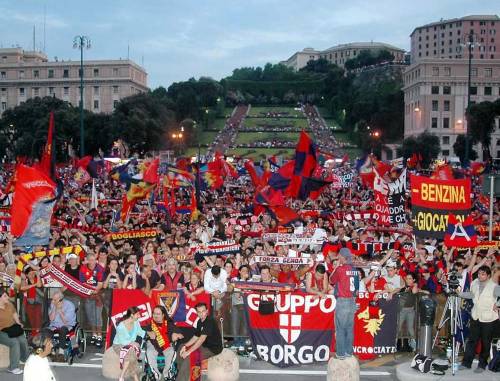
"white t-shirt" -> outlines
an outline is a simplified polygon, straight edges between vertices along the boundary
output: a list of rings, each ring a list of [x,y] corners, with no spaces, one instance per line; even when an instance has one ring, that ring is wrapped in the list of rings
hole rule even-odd
[[[25,364],[23,376],[23,381],[57,381],[50,367],[49,362],[47,357],[41,357],[37,355],[30,355]]]

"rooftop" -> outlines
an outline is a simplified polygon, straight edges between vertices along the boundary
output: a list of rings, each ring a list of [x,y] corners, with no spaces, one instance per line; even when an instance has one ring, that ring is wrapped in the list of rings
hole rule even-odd
[[[443,24],[456,22],[463,21],[500,21],[500,17],[497,15],[470,15],[459,18],[445,19],[444,19],[417,27],[416,27],[410,35],[410,36],[414,34],[416,30],[423,28],[440,25]]]

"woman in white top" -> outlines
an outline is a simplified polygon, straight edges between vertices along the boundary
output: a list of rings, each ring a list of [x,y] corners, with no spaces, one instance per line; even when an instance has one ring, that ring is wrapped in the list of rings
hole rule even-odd
[[[29,356],[25,364],[24,371],[23,381],[57,381],[50,367],[48,357],[52,351],[53,346],[52,339],[52,332],[49,330],[42,330],[40,334],[33,339],[34,353]]]

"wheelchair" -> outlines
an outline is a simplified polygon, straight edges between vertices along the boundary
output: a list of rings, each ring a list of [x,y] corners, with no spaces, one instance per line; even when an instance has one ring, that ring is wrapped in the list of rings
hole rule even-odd
[[[159,381],[159,380],[166,381],[175,381],[177,376],[178,371],[176,362],[177,352],[178,345],[174,344],[173,348],[174,350],[174,354],[172,360],[170,364],[165,364],[165,358],[162,353],[157,355],[157,361],[158,369],[160,373],[160,380],[157,379],[149,363],[147,354],[145,354],[143,369],[144,374],[141,378],[141,381]],[[162,377],[165,367],[169,367],[168,368],[167,376],[164,378]]]
[[[86,334],[82,327],[77,323],[73,328],[69,330],[67,335],[63,338],[60,337],[59,332],[53,332],[53,354],[57,355],[60,349],[64,349],[63,350],[64,361],[68,363],[68,365],[72,365],[75,357],[79,358],[83,357],[83,356],[86,351],[87,342],[86,339]]]

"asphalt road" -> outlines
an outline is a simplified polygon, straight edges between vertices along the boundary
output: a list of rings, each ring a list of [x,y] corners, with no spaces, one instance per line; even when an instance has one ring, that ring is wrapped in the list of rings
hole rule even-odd
[[[278,379],[286,381],[324,380],[326,377],[326,364],[313,365],[281,369],[262,361],[256,361],[249,358],[240,357],[240,381],[255,381],[257,377],[259,381],[274,381]],[[74,364],[71,367],[64,363],[53,363],[53,368],[58,381],[85,381],[106,380],[102,375],[102,371],[101,367],[102,357],[102,353],[90,353],[88,351],[82,359],[76,359]],[[367,364],[362,365],[361,374],[361,380],[366,381],[391,381],[396,380],[394,369],[394,359],[381,366],[370,366],[366,367]],[[18,376],[8,373],[4,370],[0,370],[0,381],[21,381],[23,376]]]

